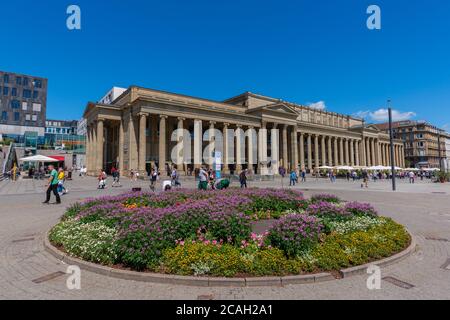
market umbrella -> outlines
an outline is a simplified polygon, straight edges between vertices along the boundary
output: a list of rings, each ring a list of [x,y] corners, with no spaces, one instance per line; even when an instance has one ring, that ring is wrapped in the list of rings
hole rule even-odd
[[[318,167],[318,169],[333,169],[333,167],[327,166],[322,166]]]
[[[34,156],[27,157],[21,158],[20,157],[20,161],[35,162],[57,162],[59,161],[53,158],[41,155],[36,155]]]
[[[339,166],[335,167],[337,170],[341,170],[348,171],[354,170],[354,168],[350,166]]]

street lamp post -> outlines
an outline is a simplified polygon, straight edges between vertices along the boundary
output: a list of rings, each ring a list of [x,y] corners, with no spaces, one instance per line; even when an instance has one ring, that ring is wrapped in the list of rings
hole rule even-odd
[[[392,110],[390,106],[390,104],[391,100],[389,98],[388,103],[389,123],[390,144],[390,156],[391,162],[392,182],[392,190],[396,192],[396,180],[395,165],[394,158],[395,160],[394,153],[393,137],[392,124]]]
[[[438,133],[438,149],[439,165],[440,170],[441,172],[445,171],[443,169],[443,164],[441,150],[441,143],[440,139],[441,137],[439,130]]]

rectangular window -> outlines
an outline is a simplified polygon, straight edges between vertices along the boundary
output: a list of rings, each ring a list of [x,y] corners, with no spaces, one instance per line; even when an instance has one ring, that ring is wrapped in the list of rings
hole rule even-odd
[[[13,97],[17,96],[17,89],[15,88],[11,88],[11,96],[15,96]]]
[[[16,85],[21,85],[22,83],[22,78],[20,77],[16,77]]]
[[[28,86],[28,78],[24,77],[23,80],[23,86]]]
[[[34,86],[37,88],[42,88],[42,81],[38,79],[35,79],[34,82]]]
[[[31,90],[25,89],[23,91],[23,98],[31,98]]]
[[[20,116],[19,112],[15,112],[14,115],[14,121],[19,121],[20,120]]]
[[[33,91],[33,99],[38,99],[39,94],[38,91],[34,90],[36,91]]]
[[[25,119],[28,121],[32,120],[31,119],[31,115],[30,114],[26,114]]]
[[[4,83],[9,83],[9,75],[8,74],[4,74]]]
[[[22,102],[22,110],[25,110],[25,112],[28,108],[28,103],[26,102]]]
[[[3,87],[3,95],[7,96],[9,93],[9,88],[7,87]]]
[[[8,120],[7,112],[6,111],[2,111],[2,120]]]
[[[20,102],[17,100],[11,100],[11,108],[14,109],[19,109],[20,107]]]
[[[37,115],[32,115],[32,121],[37,121]]]
[[[33,103],[33,111],[37,112],[41,112],[41,104],[37,103]]]

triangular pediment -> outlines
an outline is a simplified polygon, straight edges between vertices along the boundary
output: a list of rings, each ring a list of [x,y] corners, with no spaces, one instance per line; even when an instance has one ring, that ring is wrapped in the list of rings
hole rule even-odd
[[[289,106],[283,103],[274,103],[276,104],[272,104],[264,106],[262,109],[266,111],[270,111],[288,115],[298,115],[298,113],[296,110]]]

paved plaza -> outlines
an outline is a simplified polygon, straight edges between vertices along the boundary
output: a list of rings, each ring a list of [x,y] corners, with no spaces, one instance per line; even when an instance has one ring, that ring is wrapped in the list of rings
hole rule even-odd
[[[426,181],[418,181],[413,185],[403,181],[398,181],[398,192],[390,192],[390,183],[386,181],[371,183],[368,189],[361,189],[359,182],[339,180],[334,185],[325,179],[311,179],[294,187],[304,191],[306,195],[323,192],[333,193],[346,200],[356,200],[373,204],[381,215],[388,216],[405,225],[416,238],[418,245],[417,251],[411,256],[400,262],[382,269],[382,278],[391,277],[394,281],[383,280],[381,290],[369,290],[366,285],[367,274],[328,282],[277,287],[247,287],[243,288],[197,287],[140,282],[111,278],[82,270],[81,290],[68,290],[66,286],[66,266],[44,250],[43,241],[46,232],[57,223],[66,206],[85,198],[124,192],[135,186],[148,190],[148,181],[131,182],[127,179],[122,179],[123,187],[98,190],[95,178],[76,178],[66,183],[70,193],[62,197],[63,205],[43,205],[45,189],[43,181],[23,180],[16,182],[6,181],[0,182],[0,299],[276,299],[450,299],[450,268],[447,264],[450,257],[450,184],[437,184]],[[288,187],[288,178],[282,182],[280,178],[270,182],[249,182],[249,186],[266,187]],[[195,187],[194,179],[182,179],[183,187]]]

